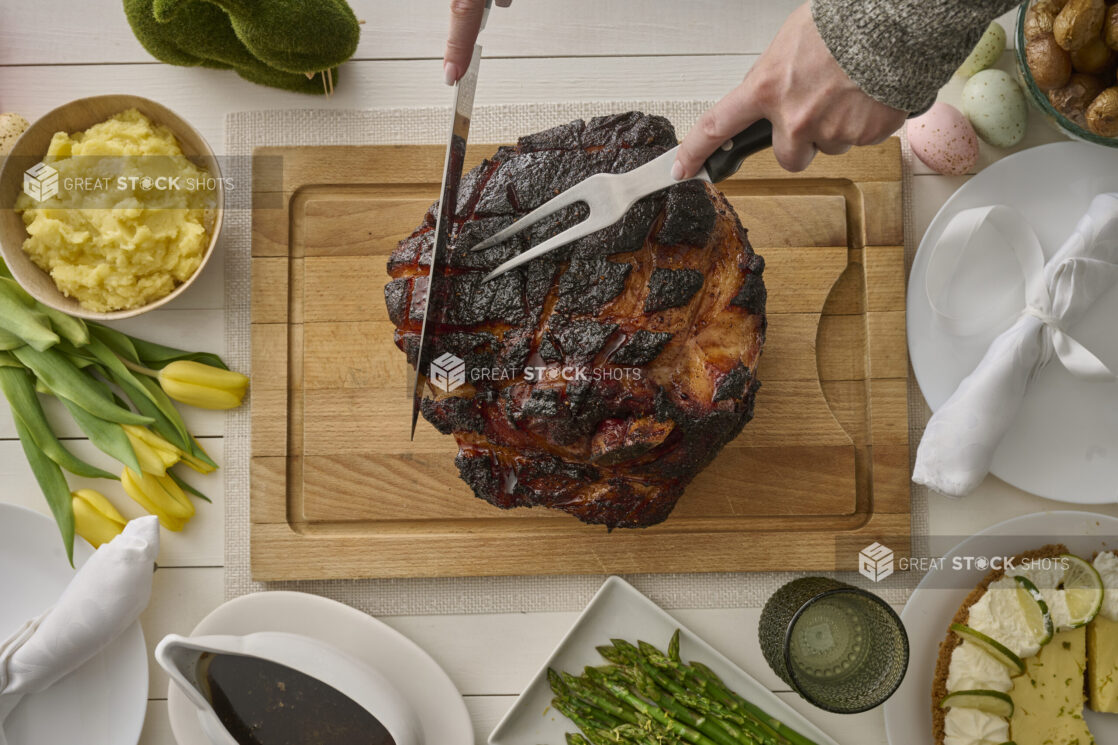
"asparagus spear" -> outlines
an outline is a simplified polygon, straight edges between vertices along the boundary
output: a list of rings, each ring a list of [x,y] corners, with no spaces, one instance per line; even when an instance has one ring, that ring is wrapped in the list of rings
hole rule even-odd
[[[567,687],[570,696],[630,724],[643,724],[635,711],[628,709],[610,695],[608,691],[603,691],[583,680],[574,676],[563,674],[563,681]]]
[[[788,733],[799,735],[786,727],[784,733],[774,727],[773,723],[783,726],[781,723],[751,704],[752,710],[741,705],[746,701],[731,691],[706,667],[702,672],[695,667],[700,663],[693,662],[689,665],[674,663],[661,655],[651,654],[648,657],[650,663],[667,675],[673,678],[677,684],[685,686],[691,693],[735,712],[742,716],[743,720],[742,726],[762,742],[775,745],[816,745],[809,740],[795,740],[789,737]]]
[[[680,638],[681,634],[680,629],[676,629],[669,642],[668,649],[668,657],[671,661],[679,663],[682,662],[679,649],[680,645]]]
[[[641,713],[665,727],[668,731],[679,736],[694,745],[720,745],[701,732],[675,719],[657,706],[646,702],[621,685],[607,681],[604,686],[619,699]]]
[[[589,719],[600,726],[613,729],[628,723],[615,716],[573,697],[558,697],[552,701],[558,709],[560,704],[577,712],[585,718]]]
[[[601,725],[601,723],[587,715],[582,711],[563,699],[557,699],[552,702],[556,709],[573,722],[582,732],[592,745],[613,745],[617,741],[609,733],[609,728]]]
[[[635,665],[659,687],[671,695],[675,701],[681,701],[685,697],[693,697],[682,683],[672,679],[650,663],[651,656],[662,657],[656,648],[644,642],[639,642],[639,648],[623,640],[613,639],[615,656],[625,660],[630,664]],[[716,717],[716,723],[725,733],[739,742],[760,743],[779,743],[778,739],[767,733],[760,726],[752,726],[750,722],[739,721],[740,726],[735,726],[735,722],[727,721]],[[712,705],[704,707],[708,711],[714,711],[713,701]]]
[[[700,732],[721,745],[755,745],[761,741],[748,736],[731,723],[722,722],[703,713],[692,710],[668,693],[663,691],[648,676],[641,676],[641,682],[638,686],[639,692],[674,718]]]
[[[701,663],[693,661],[689,666],[706,679],[708,686],[720,689],[727,697],[736,702],[738,710],[748,713],[762,723],[768,726],[782,737],[795,745],[817,745],[816,743],[765,712],[755,705],[726,687],[714,672]]]

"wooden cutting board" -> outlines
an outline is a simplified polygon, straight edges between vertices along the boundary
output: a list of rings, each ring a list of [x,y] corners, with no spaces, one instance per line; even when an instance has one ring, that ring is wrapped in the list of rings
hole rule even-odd
[[[907,552],[910,525],[900,144],[895,140],[837,157],[819,157],[804,174],[787,174],[767,151],[748,160],[740,173],[720,185],[746,225],[752,245],[767,261],[768,327],[754,421],[691,484],[667,522],[649,529],[612,531],[543,509],[502,511],[476,498],[456,474],[456,443],[421,419],[414,442],[409,442],[410,407],[405,356],[395,348],[382,294],[388,256],[398,241],[410,234],[437,196],[444,149],[440,146],[371,146],[263,148],[256,151],[252,249],[252,363],[251,566],[255,580],[371,577],[852,569],[860,547],[877,540]],[[466,169],[494,151],[495,145],[470,145]]]

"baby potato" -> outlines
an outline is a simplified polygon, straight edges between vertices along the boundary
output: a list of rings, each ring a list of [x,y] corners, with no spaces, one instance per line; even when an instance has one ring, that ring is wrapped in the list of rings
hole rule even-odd
[[[1083,128],[1087,128],[1086,110],[1093,101],[1105,88],[1107,83],[1099,76],[1077,73],[1072,75],[1067,85],[1048,92],[1048,98],[1055,109],[1068,119]]]
[[[1113,50],[1106,44],[1101,36],[1095,38],[1086,45],[1070,53],[1072,65],[1076,71],[1084,73],[1101,73],[1108,67],[1114,54]]]
[[[1086,113],[1088,128],[1094,133],[1104,137],[1118,137],[1118,85],[1107,89],[1100,93],[1089,106]]]
[[[1026,13],[1024,24],[1024,36],[1028,42],[1044,34],[1052,33],[1055,19],[1066,4],[1068,0],[1039,0],[1030,6]]]
[[[1069,51],[1080,49],[1101,35],[1107,11],[1106,0],[1069,0],[1056,17],[1053,28],[1054,37],[1061,47]]]
[[[1107,13],[1104,26],[1104,42],[1113,50],[1118,51],[1118,3],[1110,7]]]
[[[1052,33],[1057,12],[1046,7],[1042,7],[1042,3],[1038,3],[1029,8],[1025,17],[1023,30],[1026,41],[1031,41],[1044,35]]]
[[[1052,34],[1047,34],[1028,42],[1025,49],[1027,62],[1036,84],[1041,90],[1046,91],[1066,85],[1072,73],[1072,64],[1070,54],[1059,45]]]

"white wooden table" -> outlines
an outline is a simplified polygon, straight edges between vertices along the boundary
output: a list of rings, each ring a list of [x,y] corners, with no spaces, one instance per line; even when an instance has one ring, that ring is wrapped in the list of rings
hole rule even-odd
[[[360,49],[342,71],[335,97],[326,100],[251,85],[230,72],[172,67],[154,61],[132,36],[118,0],[1,0],[0,5],[0,111],[18,111],[30,120],[71,99],[99,94],[128,93],[154,98],[192,122],[220,154],[225,115],[233,110],[429,106],[449,101],[440,70],[448,0],[350,0],[364,24]],[[486,59],[477,94],[478,104],[597,100],[718,98],[738,82],[798,0],[563,0],[516,0],[510,9],[495,9],[484,37]],[[416,616],[383,618],[429,651],[443,665],[466,698],[480,744],[572,622],[576,613],[532,613],[482,616]],[[166,535],[152,603],[142,620],[149,647],[169,632],[185,633],[223,601],[223,489],[220,471],[198,482],[214,499],[181,535]],[[759,609],[675,611],[679,618],[846,745],[885,745],[882,710],[846,717],[819,712],[788,691],[762,660],[755,635]],[[224,319],[220,261],[180,301],[121,326],[146,337],[186,347],[222,352]],[[1063,506],[1028,495],[990,477],[971,498],[957,503],[934,495],[931,500],[931,530],[936,535],[966,535],[1012,516]],[[0,403],[0,499],[48,512],[15,438],[7,407]],[[920,234],[947,197],[966,180],[923,173],[915,176],[915,228]],[[141,745],[174,745],[166,713],[167,677],[153,664],[148,717]],[[195,412],[189,423],[217,459],[221,459],[222,416]],[[1044,123],[1034,115],[1024,147],[1057,139]],[[985,146],[979,168],[1007,154]],[[96,461],[100,454],[79,440],[74,450]],[[956,102],[961,82],[953,81],[941,95]],[[125,510],[134,506],[118,495],[114,501]],[[1000,65],[1013,69],[1008,51]]]

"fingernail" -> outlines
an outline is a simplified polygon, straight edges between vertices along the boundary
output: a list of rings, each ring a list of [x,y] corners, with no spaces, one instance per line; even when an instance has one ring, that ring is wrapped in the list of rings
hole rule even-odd
[[[446,62],[444,65],[444,81],[447,86],[453,86],[456,82],[459,76],[458,66],[452,62]]]
[[[684,172],[683,167],[679,161],[675,161],[671,169],[671,175],[673,179],[677,181],[681,180],[684,176]]]

